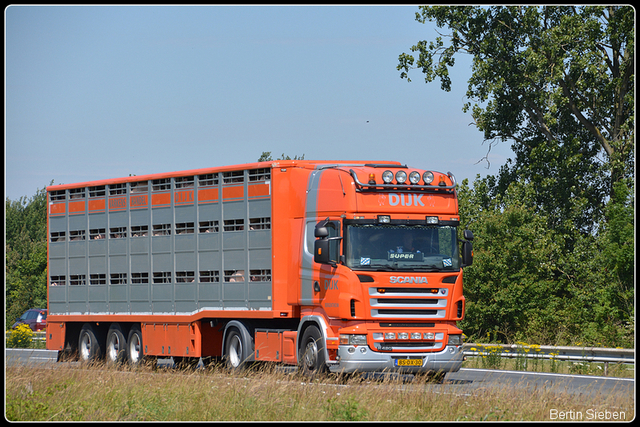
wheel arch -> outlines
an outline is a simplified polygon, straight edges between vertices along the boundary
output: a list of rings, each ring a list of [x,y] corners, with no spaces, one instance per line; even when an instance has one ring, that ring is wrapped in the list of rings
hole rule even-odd
[[[322,316],[318,315],[307,315],[302,317],[300,323],[298,327],[296,345],[296,352],[298,360],[300,354],[302,343],[302,338],[306,329],[311,326],[316,326],[320,332],[325,344],[323,350],[325,357],[325,361],[329,361],[329,354],[327,346],[328,330],[327,324]]]

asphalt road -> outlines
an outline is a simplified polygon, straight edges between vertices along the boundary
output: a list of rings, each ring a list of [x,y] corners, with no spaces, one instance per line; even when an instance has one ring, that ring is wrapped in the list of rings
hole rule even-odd
[[[568,393],[583,394],[601,393],[607,396],[614,393],[621,394],[633,394],[635,389],[635,380],[628,378],[620,378],[580,375],[576,375],[530,372],[493,370],[462,368],[459,372],[449,373],[446,377],[445,383],[458,384],[474,389],[490,385],[512,386],[518,388],[539,389],[552,388],[557,391],[564,391]]]
[[[635,379],[545,373],[462,368],[459,372],[447,374],[443,386],[454,387],[458,393],[473,393],[479,389],[498,386],[503,387],[528,388],[538,390],[549,388],[567,393],[588,395],[601,393],[605,395],[616,394],[628,395],[634,393],[635,387]],[[5,365],[19,364],[48,365],[56,363],[57,355],[56,351],[36,349],[6,349],[5,358]],[[168,359],[159,359],[158,367],[172,367],[172,359]]]

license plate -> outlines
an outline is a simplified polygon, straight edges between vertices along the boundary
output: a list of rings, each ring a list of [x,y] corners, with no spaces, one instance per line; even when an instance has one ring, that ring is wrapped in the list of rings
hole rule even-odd
[[[405,367],[409,366],[414,367],[421,367],[423,363],[423,359],[417,359],[413,358],[415,359],[396,359],[396,366],[401,367]]]

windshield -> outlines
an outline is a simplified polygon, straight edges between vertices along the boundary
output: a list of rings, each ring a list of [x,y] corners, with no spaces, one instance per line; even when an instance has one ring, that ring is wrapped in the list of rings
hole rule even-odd
[[[356,270],[411,270],[434,271],[450,271],[459,269],[459,260],[456,227],[446,226],[375,224],[354,224],[347,226],[347,232],[345,243],[347,266]]]

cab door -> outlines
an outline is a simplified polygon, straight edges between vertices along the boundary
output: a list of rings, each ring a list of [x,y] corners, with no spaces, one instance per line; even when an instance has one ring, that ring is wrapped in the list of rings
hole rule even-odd
[[[305,225],[304,247],[302,252],[301,281],[300,304],[320,306],[328,291],[335,287],[335,279],[332,279],[341,256],[341,224],[339,219],[334,220],[313,218],[315,219],[308,219]],[[319,241],[324,249],[321,256],[328,261],[321,263],[317,261],[316,251]],[[323,228],[326,233],[323,237],[316,237],[319,228]]]

